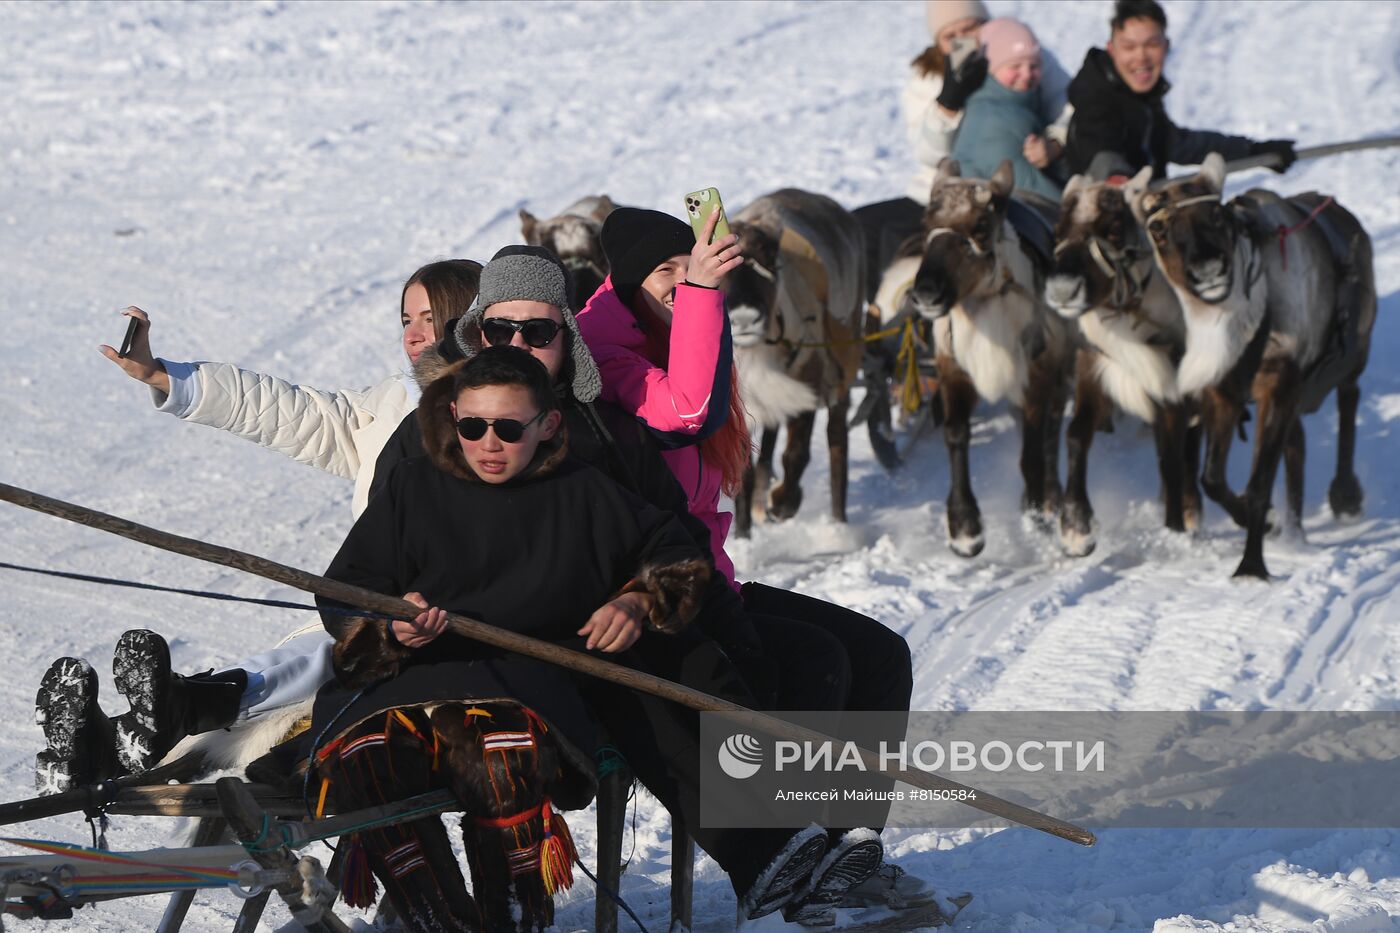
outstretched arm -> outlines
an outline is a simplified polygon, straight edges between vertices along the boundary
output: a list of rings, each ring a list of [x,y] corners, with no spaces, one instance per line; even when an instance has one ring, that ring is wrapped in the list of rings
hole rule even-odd
[[[331,473],[353,479],[359,470],[361,453],[356,446],[354,433],[374,418],[362,405],[367,392],[360,390],[325,391],[217,362],[175,363],[152,357],[150,346],[150,320],[143,310],[132,307],[124,313],[143,322],[127,357],[122,359],[112,347],[103,345],[100,351],[131,377],[151,387],[156,408],[187,421],[220,429]]]

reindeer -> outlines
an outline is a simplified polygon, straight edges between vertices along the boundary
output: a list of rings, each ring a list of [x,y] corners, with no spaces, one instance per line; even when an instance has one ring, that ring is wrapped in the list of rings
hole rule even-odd
[[[992,402],[1004,398],[1021,411],[1022,443],[1020,466],[1025,483],[1021,509],[1040,523],[1049,523],[1058,511],[1061,492],[1058,474],[1059,433],[1067,394],[1069,341],[1067,325],[1045,305],[1042,297],[1046,260],[1022,238],[1007,217],[1011,200],[1012,166],[1005,160],[989,180],[961,179],[956,161],[944,160],[935,178],[925,218],[921,263],[908,299],[919,314],[932,321],[945,439],[951,463],[947,514],[950,548],[960,556],[976,556],[985,545],[979,507],[972,492],[968,459],[971,415],[979,397]]]
[[[1045,301],[1065,318],[1076,321],[1082,338],[1075,364],[1074,415],[1067,428],[1068,475],[1060,519],[1061,546],[1069,556],[1084,556],[1094,550],[1093,513],[1087,490],[1087,460],[1096,429],[1110,417],[1112,404],[1154,426],[1167,529],[1179,532],[1199,527],[1201,502],[1195,474],[1199,450],[1199,429],[1188,428],[1191,412],[1176,383],[1176,364],[1184,352],[1186,333],[1180,304],[1164,277],[1156,272],[1151,248],[1122,187],[1074,175],[1065,188],[1055,238],[1054,266],[1045,284]]]
[[[1305,444],[1301,416],[1317,409],[1330,391],[1336,388],[1339,419],[1337,469],[1328,494],[1333,513],[1341,519],[1361,514],[1362,490],[1353,468],[1359,378],[1366,365],[1377,306],[1370,239],[1354,216],[1330,198],[1312,192],[1287,198],[1257,188],[1222,205],[1225,170],[1223,157],[1211,153],[1197,175],[1149,190],[1147,170],[1134,179],[1133,212],[1147,229],[1158,266],[1178,296],[1185,315],[1188,338],[1176,379],[1182,393],[1200,396],[1206,441],[1203,487],[1247,532],[1245,551],[1234,575],[1269,579],[1262,548],[1280,456],[1285,466],[1288,518],[1294,528],[1301,528]],[[1256,405],[1254,457],[1244,496],[1233,493],[1225,476],[1230,444],[1251,396]]]
[[[582,197],[554,217],[541,221],[524,208],[519,211],[523,238],[528,245],[545,247],[555,253],[571,273],[570,300],[574,309],[580,309],[602,284],[608,273],[608,264],[601,245],[601,230],[603,221],[617,207],[607,195]]]
[[[828,409],[827,436],[830,461],[832,517],[846,521],[849,394],[861,364],[863,345],[865,256],[861,228],[853,216],[830,198],[796,189],[783,189],[761,197],[732,217],[731,227],[739,237],[747,261],[729,275],[725,283],[740,387],[752,429],[763,428],[757,467],[751,464],[736,502],[736,536],[747,537],[754,517],[783,520],[796,514],[802,499],[801,476],[810,460],[810,445],[817,408]],[[778,426],[788,427],[782,481],[769,489]]]

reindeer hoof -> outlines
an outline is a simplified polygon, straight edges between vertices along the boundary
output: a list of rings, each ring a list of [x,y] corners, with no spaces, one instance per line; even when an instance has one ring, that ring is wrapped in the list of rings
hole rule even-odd
[[[1046,512],[1040,509],[1033,509],[1023,512],[1022,517],[1024,526],[1032,532],[1049,535],[1054,532],[1058,515]]]
[[[1198,531],[1201,526],[1201,513],[1199,509],[1191,509],[1189,508],[1183,511],[1183,531],[1186,533],[1193,533]]]
[[[1060,535],[1060,543],[1062,550],[1067,556],[1076,558],[1088,556],[1096,549],[1096,536],[1092,530],[1084,531],[1061,528]]]
[[[783,521],[791,518],[797,514],[802,500],[802,491],[800,487],[794,487],[790,489],[783,484],[779,484],[773,488],[770,494],[767,512],[768,518],[774,521]]]
[[[959,535],[950,538],[949,543],[950,548],[957,556],[968,558],[974,557],[981,553],[985,546],[984,534],[978,533],[974,535]]]
[[[1340,521],[1353,521],[1359,519],[1362,514],[1363,491],[1356,477],[1352,475],[1347,477],[1336,477],[1329,487],[1329,503],[1335,518]]]
[[[1247,557],[1240,563],[1233,575],[1234,578],[1252,578],[1268,582],[1271,578],[1262,560],[1253,560]]]

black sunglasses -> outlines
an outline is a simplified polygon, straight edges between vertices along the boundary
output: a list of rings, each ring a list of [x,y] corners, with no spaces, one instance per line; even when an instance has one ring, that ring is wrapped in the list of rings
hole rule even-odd
[[[487,419],[479,417],[463,417],[456,422],[457,431],[466,440],[475,442],[483,438],[488,427],[492,428],[497,436],[502,442],[512,444],[520,442],[527,427],[544,416],[546,411],[542,410],[526,422],[513,419]]]
[[[519,321],[503,318],[486,318],[480,323],[482,334],[487,343],[492,346],[507,346],[512,342],[515,333],[520,333],[527,346],[539,349],[547,346],[555,339],[563,325],[548,318],[538,318]]]

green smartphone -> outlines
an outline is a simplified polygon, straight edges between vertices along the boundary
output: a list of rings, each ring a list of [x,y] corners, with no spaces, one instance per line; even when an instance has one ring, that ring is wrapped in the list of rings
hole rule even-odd
[[[685,194],[686,213],[698,241],[711,215],[719,210],[721,214],[710,242],[729,236],[731,232],[727,219],[723,212],[723,207],[719,192],[716,188],[711,187]]]

